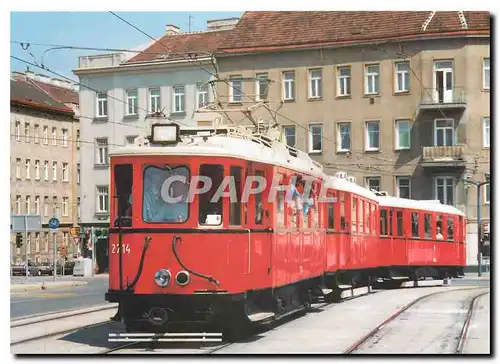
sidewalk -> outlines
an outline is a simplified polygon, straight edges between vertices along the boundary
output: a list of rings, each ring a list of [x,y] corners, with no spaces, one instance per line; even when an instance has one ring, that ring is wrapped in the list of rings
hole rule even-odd
[[[18,292],[40,290],[46,290],[64,287],[75,286],[81,286],[89,284],[87,281],[61,281],[57,282],[51,281],[42,281],[44,282],[26,283],[27,282],[16,284],[11,284],[10,289],[11,293],[14,292]]]

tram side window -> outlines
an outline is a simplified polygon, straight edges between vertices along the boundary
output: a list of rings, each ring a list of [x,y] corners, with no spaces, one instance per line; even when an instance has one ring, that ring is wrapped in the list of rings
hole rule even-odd
[[[231,179],[234,183],[234,187],[236,191],[236,194],[232,193],[230,195],[230,204],[229,225],[241,225],[241,196],[242,192],[241,181],[242,181],[241,177],[242,167],[230,167],[230,175]]]
[[[214,196],[222,183],[224,174],[224,170],[222,165],[204,164],[200,166],[200,176],[207,177],[212,181],[212,186],[208,191],[199,195],[199,223],[205,225],[219,225],[222,223],[223,205],[223,198],[220,196]]]
[[[347,225],[345,215],[345,202],[344,193],[339,193],[340,209],[340,221],[341,227],[340,225],[341,231],[345,231]]]
[[[393,211],[391,210],[389,210],[389,235],[392,236],[393,236]]]
[[[329,202],[328,205],[328,229],[334,229],[334,204],[331,202]]]
[[[371,225],[372,235],[377,235],[376,226],[376,209],[375,204],[372,204],[371,207]]]
[[[453,217],[448,217],[447,224],[448,228],[447,235],[447,240],[452,241],[454,240],[454,221]]]
[[[356,198],[352,198],[352,208],[351,213],[352,227],[352,231],[355,232],[357,231],[357,211],[358,199]]]
[[[370,211],[371,205],[367,200],[365,203],[365,233],[368,235],[370,235],[370,230],[371,232],[370,225]]]
[[[419,236],[419,213],[415,212],[412,212],[412,237],[414,237],[418,238]]]
[[[461,216],[459,216],[459,224],[458,228],[459,234],[458,241],[456,242],[462,243],[464,242],[463,239],[464,230],[463,232],[464,227],[463,222],[463,217]]]
[[[443,234],[443,228],[442,219],[442,215],[437,215],[436,218],[436,239],[440,240],[444,239]]]
[[[431,237],[431,215],[429,214],[424,214],[424,223],[425,237],[426,239],[430,239]]]
[[[262,199],[262,192],[260,192],[255,195],[255,224],[258,225],[262,225],[263,223],[263,219],[264,211]],[[264,177],[264,173],[261,171],[256,171],[256,176],[260,177]]]
[[[114,226],[128,227],[132,226],[132,222],[131,218],[132,214],[132,196],[133,174],[133,168],[132,164],[123,164],[121,165],[116,165],[114,169],[115,198],[114,202],[115,206],[115,212],[116,216],[114,222]]]
[[[387,235],[387,210],[385,209],[381,209],[380,212],[380,235]]]
[[[401,237],[404,235],[403,230],[403,212],[401,211],[396,211],[397,229],[397,236]]]
[[[359,212],[358,231],[361,233],[365,232],[364,231],[364,202],[363,200],[359,200]]]
[[[281,227],[285,226],[285,191],[278,191],[277,194],[277,225]]]

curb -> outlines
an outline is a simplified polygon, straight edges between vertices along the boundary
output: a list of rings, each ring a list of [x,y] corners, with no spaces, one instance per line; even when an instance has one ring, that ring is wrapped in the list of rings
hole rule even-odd
[[[11,285],[10,289],[11,293],[14,292],[20,292],[40,290],[47,290],[57,288],[75,286],[81,286],[89,284],[85,281],[66,281],[64,282],[45,282],[33,284],[23,284]]]

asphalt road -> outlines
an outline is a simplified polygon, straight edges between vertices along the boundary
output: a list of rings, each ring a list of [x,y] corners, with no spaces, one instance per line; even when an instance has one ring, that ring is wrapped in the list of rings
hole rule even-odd
[[[108,280],[100,278],[86,278],[88,285],[80,286],[65,287],[58,289],[43,290],[11,293],[11,302],[10,307],[11,315],[11,319],[29,315],[39,314],[57,311],[75,309],[107,303],[104,298],[105,293],[108,288]],[[30,280],[30,283],[35,283],[37,280]]]

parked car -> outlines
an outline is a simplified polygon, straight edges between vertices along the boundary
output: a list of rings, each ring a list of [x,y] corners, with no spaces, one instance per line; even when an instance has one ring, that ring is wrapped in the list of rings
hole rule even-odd
[[[18,275],[25,276],[26,274],[26,264],[24,263],[19,263],[21,264],[17,264],[13,265],[12,270],[12,274],[14,275]],[[41,269],[34,264],[33,262],[29,261],[28,262],[28,275],[31,276],[40,276],[42,273]]]
[[[54,269],[52,264],[50,263],[41,263],[37,265],[40,270],[42,275],[53,275],[53,273]]]

